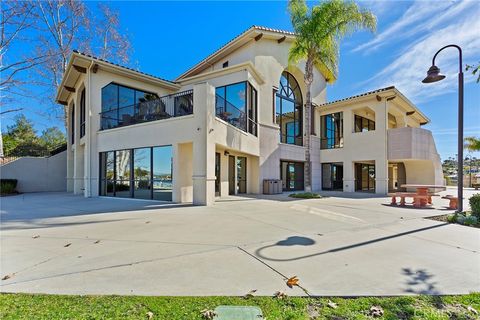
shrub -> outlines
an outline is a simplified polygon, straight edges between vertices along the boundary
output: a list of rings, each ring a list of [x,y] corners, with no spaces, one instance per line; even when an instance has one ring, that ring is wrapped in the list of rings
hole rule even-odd
[[[449,214],[447,217],[447,221],[450,223],[455,223],[456,221],[456,214]]]
[[[462,224],[463,225],[465,221],[466,217],[465,215],[461,214],[457,214],[456,217],[456,221],[458,224]]]
[[[17,180],[18,179],[0,179],[0,190],[2,194],[11,194],[16,192]]]
[[[469,226],[476,225],[478,222],[478,218],[475,216],[471,215],[467,217],[464,220],[463,224]]]
[[[476,194],[469,198],[469,202],[472,212],[472,214],[480,218],[480,194]]]
[[[318,194],[309,192],[306,192],[302,193],[294,193],[289,195],[289,197],[296,198],[307,199],[320,198],[322,197]]]

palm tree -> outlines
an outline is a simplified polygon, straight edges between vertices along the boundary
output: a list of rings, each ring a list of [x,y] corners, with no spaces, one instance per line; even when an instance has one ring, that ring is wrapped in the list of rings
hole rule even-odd
[[[376,16],[368,10],[360,9],[358,5],[352,1],[332,0],[323,1],[318,5],[309,10],[304,0],[290,0],[288,7],[293,27],[296,34],[296,39],[289,51],[289,61],[296,63],[301,60],[305,60],[305,68],[304,79],[306,87],[305,122],[305,181],[305,191],[311,192],[310,142],[311,108],[312,104],[311,87],[313,80],[313,67],[316,66],[326,77],[328,82],[333,82],[338,71],[339,48],[340,40],[346,35],[361,29],[376,30]]]
[[[463,140],[465,140],[465,144],[464,146],[467,150],[472,151],[480,151],[480,139],[475,137],[467,137]]]

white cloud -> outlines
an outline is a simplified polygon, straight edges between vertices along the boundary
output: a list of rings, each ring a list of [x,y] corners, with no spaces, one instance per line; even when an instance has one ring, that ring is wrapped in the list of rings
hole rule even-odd
[[[369,84],[369,89],[390,85],[394,85],[409,97],[418,102],[424,101],[431,97],[457,91],[458,53],[453,49],[448,49],[442,52],[437,58],[436,65],[440,67],[443,74],[447,75],[446,80],[433,84],[424,84],[420,82],[426,74],[427,69],[431,66],[431,60],[436,51],[447,44],[458,44],[463,48],[464,62],[478,60],[478,52],[480,52],[480,37],[478,36],[480,28],[480,6],[462,6],[462,10],[458,9],[451,13],[446,13],[451,17],[456,19],[439,27],[438,17],[433,17],[424,23],[430,26],[437,26],[437,28],[417,39],[398,53],[394,61],[375,76],[364,82]],[[465,73],[465,82],[475,81],[473,77]]]

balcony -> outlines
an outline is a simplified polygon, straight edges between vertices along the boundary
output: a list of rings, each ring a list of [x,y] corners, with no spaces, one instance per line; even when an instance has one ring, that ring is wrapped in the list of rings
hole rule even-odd
[[[424,160],[437,160],[439,157],[431,131],[421,128],[401,127],[403,128],[387,129],[388,145],[388,160],[405,160],[409,159]]]
[[[101,130],[109,129],[141,123],[166,119],[174,117],[179,117],[193,114],[193,90],[189,90],[174,94],[158,98],[144,101],[124,107],[106,111],[100,113],[101,125]]]

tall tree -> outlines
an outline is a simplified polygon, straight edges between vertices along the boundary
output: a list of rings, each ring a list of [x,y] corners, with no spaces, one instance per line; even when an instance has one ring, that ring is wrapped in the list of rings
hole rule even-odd
[[[466,149],[473,152],[478,151],[480,151],[480,139],[475,137],[467,137],[463,140],[465,140],[465,145],[464,145]]]
[[[42,110],[47,109],[61,118],[65,116],[64,109],[60,112],[53,99],[66,69],[69,56],[74,48],[119,63],[126,63],[131,52],[131,47],[127,36],[119,32],[120,21],[118,12],[109,8],[103,3],[98,5],[98,10],[92,5],[80,0],[27,0],[25,1],[3,1],[1,6],[0,35],[0,71],[2,75],[0,86],[2,97],[0,114],[30,108],[22,105],[21,97],[33,98],[38,99],[43,106]],[[32,84],[37,88],[37,92],[32,92]],[[98,31],[101,26],[102,32]]]
[[[305,191],[310,192],[311,188],[310,138],[311,114],[312,105],[311,86],[314,80],[313,69],[316,66],[326,73],[335,76],[338,71],[339,49],[340,41],[348,34],[361,29],[366,29],[374,32],[376,28],[376,18],[372,12],[360,8],[354,1],[330,0],[325,1],[309,9],[304,0],[290,0],[288,7],[293,27],[297,37],[290,50],[289,60],[294,63],[305,60],[305,68],[304,79],[306,87],[305,122],[305,187]]]

